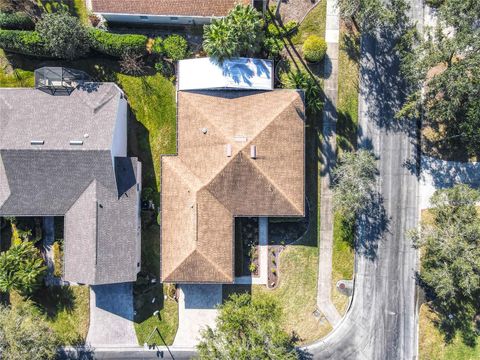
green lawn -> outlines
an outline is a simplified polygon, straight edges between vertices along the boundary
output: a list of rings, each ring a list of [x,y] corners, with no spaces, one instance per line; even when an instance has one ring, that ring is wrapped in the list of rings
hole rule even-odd
[[[298,338],[300,343],[308,343],[324,336],[331,330],[331,326],[326,322],[321,322],[314,317],[313,313],[316,308],[316,295],[318,267],[318,247],[314,246],[296,245],[289,246],[280,254],[280,266],[279,270],[280,280],[279,286],[274,290],[268,290],[263,286],[254,286],[252,289],[252,296],[269,296],[275,299],[279,304],[283,310],[284,314],[282,327],[289,333],[294,333]]]
[[[419,320],[420,329],[419,332],[419,356],[420,360],[476,360],[480,359],[480,342],[473,348],[464,344],[458,335],[451,343],[446,344],[442,335],[439,330],[435,325],[436,318],[436,314],[429,308],[427,304],[423,304],[420,309]]]
[[[130,132],[129,147],[131,152],[138,154],[142,162],[143,182],[144,190],[148,187],[153,190],[153,200],[158,207],[159,202],[160,180],[160,159],[162,154],[173,154],[176,149],[176,114],[175,87],[171,81],[158,74],[152,76],[136,77],[118,74],[118,83],[125,92],[134,116],[129,121]],[[169,299],[163,302],[164,290],[160,285],[150,293],[139,295],[135,299],[137,306],[137,314],[135,328],[140,345],[144,343],[156,325],[168,345],[172,343],[178,327],[178,304],[174,301]],[[142,270],[155,275],[159,277],[160,226],[153,224],[142,230]],[[149,339],[149,343],[164,344],[159,336],[156,334]],[[160,310],[160,319],[152,314],[156,310]],[[156,302],[152,305],[151,300],[156,297]]]
[[[359,40],[358,34],[342,26],[340,33],[338,86],[338,92],[337,109],[338,113],[337,132],[337,152],[350,151],[356,149],[357,141],[358,111],[358,83],[359,71],[358,62]],[[349,299],[336,290],[336,283],[342,279],[352,279],[354,267],[354,228],[353,224],[346,222],[342,215],[337,213],[334,218],[334,235],[332,279],[332,300],[338,311],[343,315],[346,311]]]
[[[317,35],[321,37],[325,37],[326,9],[326,0],[321,0],[321,2],[308,14],[304,20],[300,25],[297,33],[292,38],[292,42],[296,45],[302,44],[309,35]]]
[[[34,294],[31,301],[26,300],[16,293],[10,294],[10,299],[12,306],[18,306],[21,304],[29,304],[34,312],[38,313],[44,316],[52,329],[57,335],[61,344],[70,345],[84,344],[86,338],[89,322],[89,288],[86,286],[66,286],[64,287],[43,287]]]

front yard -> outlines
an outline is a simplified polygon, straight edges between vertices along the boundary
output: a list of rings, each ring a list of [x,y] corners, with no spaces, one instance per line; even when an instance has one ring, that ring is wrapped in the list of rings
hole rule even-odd
[[[480,358],[480,342],[477,342],[476,347],[470,347],[464,344],[459,335],[450,343],[445,343],[444,338],[435,324],[437,317],[435,313],[429,308],[428,304],[422,304],[420,308],[419,317],[419,360],[476,360]]]

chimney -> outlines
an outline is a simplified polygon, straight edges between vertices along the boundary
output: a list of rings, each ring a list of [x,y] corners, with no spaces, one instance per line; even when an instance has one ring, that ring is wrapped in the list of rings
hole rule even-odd
[[[256,145],[251,145],[250,150],[250,155],[252,159],[256,159],[257,155],[256,149]]]

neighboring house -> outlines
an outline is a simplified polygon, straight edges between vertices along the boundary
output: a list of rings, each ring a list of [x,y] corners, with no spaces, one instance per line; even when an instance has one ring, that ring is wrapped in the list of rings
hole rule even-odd
[[[231,9],[237,4],[250,4],[261,10],[265,9],[266,0],[86,0],[87,8],[94,13],[103,17],[109,22],[118,23],[152,24],[187,25],[200,25],[210,23],[213,19],[226,16]]]
[[[264,216],[304,216],[305,212],[305,121],[303,97],[299,90],[281,90],[269,91],[217,90],[178,91],[178,154],[174,156],[162,156],[161,197],[161,278],[163,282],[184,283],[232,283],[235,279],[235,228],[235,217]]]
[[[45,89],[21,88],[0,88],[0,216],[64,216],[64,280],[92,285],[135,281],[140,267],[140,219],[141,163],[135,158],[127,157],[127,103],[122,91],[114,83],[85,83],[77,86],[69,79],[70,91],[63,96],[54,96]],[[47,82],[53,87],[62,85],[57,80]]]

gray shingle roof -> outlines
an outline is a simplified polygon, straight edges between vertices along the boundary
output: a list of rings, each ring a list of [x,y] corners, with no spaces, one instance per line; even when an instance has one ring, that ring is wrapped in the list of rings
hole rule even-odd
[[[17,92],[10,89],[0,89],[0,107],[18,102],[21,95],[26,97],[21,106],[16,106],[0,117],[0,216],[65,216],[65,248],[64,259],[66,280],[80,283],[95,284],[135,281],[137,272],[137,264],[140,260],[138,214],[139,194],[136,180],[141,178],[141,167],[136,158],[112,158],[111,149],[118,104],[121,92],[114,84],[103,84],[98,92],[82,93],[78,90],[66,97],[52,96],[37,90],[22,89]],[[88,131],[89,135],[82,146],[69,145],[70,134]],[[29,139],[36,133],[41,133],[46,145],[32,146]],[[43,107],[40,112],[30,105],[31,113],[21,107],[28,101]],[[87,109],[96,108],[96,113]]]
[[[104,150],[110,149],[112,140],[119,100],[122,93],[115,84],[107,83],[88,83],[78,88],[69,96],[54,96],[32,88],[18,88],[0,89],[0,149],[36,149],[40,148],[46,150],[69,150],[76,145],[70,145],[71,140],[83,140],[82,149],[89,150],[97,149]],[[38,140],[45,141],[43,145],[31,145],[31,140]]]

